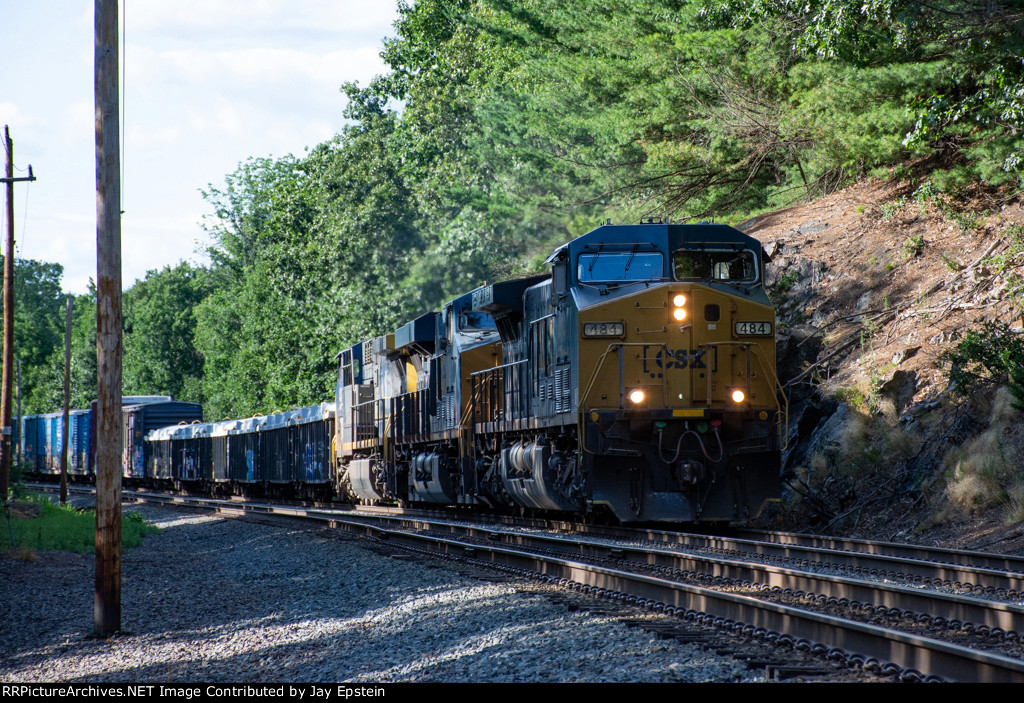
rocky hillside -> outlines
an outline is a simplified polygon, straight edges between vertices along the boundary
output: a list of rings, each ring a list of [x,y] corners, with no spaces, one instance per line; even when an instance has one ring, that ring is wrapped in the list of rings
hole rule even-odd
[[[738,226],[762,241],[771,258],[767,279],[779,312],[779,372],[790,402],[789,446],[784,459],[785,490],[782,510],[771,518],[775,527],[998,551],[1024,552],[1024,420],[1014,408],[998,353],[1024,341],[1024,213],[1018,200],[1003,204],[991,196],[956,202],[924,182],[863,182],[803,206],[766,214]],[[988,367],[961,360],[965,356],[989,361]]]

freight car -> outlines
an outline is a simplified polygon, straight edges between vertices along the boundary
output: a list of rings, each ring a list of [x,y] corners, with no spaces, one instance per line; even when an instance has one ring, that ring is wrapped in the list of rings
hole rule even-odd
[[[28,415],[22,417],[19,423],[15,421],[18,448],[23,466],[32,475],[60,475],[64,425],[63,412],[53,413]],[[76,409],[69,412],[68,429],[68,473],[70,477],[85,477],[89,475],[90,467],[89,451],[91,434],[89,410]]]
[[[760,242],[730,227],[716,224],[680,225],[652,222],[633,226],[603,226],[564,245],[547,260],[549,274],[484,286],[448,302],[441,311],[417,318],[395,332],[350,347],[339,354],[335,451],[337,492],[362,501],[481,506],[593,514],[608,511],[620,521],[745,521],[779,494],[779,466],[787,403],[775,373],[775,316],[764,288],[763,253]]]
[[[146,468],[143,479],[153,483],[170,482],[194,492],[316,498],[329,498],[331,486],[331,445],[334,432],[334,404],[324,403],[290,411],[245,419],[208,423],[181,424],[153,430],[146,437]]]
[[[168,395],[147,395],[143,396],[123,396],[122,401],[122,415],[123,441],[122,462],[123,476],[127,479],[144,477],[145,447],[144,439],[147,433],[156,428],[179,423],[198,422],[202,420],[202,407],[197,403],[175,401]],[[32,476],[59,476],[63,449],[63,412],[55,412],[41,415],[26,415],[17,423],[18,445],[24,469]],[[95,400],[89,409],[74,409],[69,411],[68,434],[68,475],[74,480],[94,480],[94,475]]]

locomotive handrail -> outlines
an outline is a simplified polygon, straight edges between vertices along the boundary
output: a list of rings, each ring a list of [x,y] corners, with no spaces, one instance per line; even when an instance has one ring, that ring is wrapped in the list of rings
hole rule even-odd
[[[514,366],[528,363],[528,360],[525,359],[483,369],[479,371],[470,373],[471,377],[486,374],[498,370]]]
[[[655,345],[643,342],[612,342],[601,356],[589,382],[586,390],[579,402],[578,409],[578,413],[582,414],[585,410],[585,404],[588,399],[594,383],[598,375],[609,352],[618,350],[624,347],[637,346],[645,347],[658,346],[667,351],[667,345],[663,343]],[[619,400],[621,408],[622,396],[621,388],[622,389],[623,381],[622,377],[623,373],[620,365],[619,381],[620,389],[620,396]],[[667,401],[665,390],[666,382],[663,378],[662,387],[663,401]]]
[[[511,390],[515,393],[516,375],[506,376],[502,371],[514,367],[528,364],[529,360],[523,359],[480,370],[470,374],[473,395],[471,399],[473,408],[473,424],[479,423],[476,412],[480,393],[489,377],[496,377],[500,379],[501,387],[499,391],[502,397],[501,403],[503,414],[501,422],[505,423],[508,419],[503,413],[507,409],[504,400],[504,396],[507,390],[506,385],[511,383]],[[511,409],[514,417],[520,409],[518,401]]]
[[[736,346],[745,347],[748,351],[752,348],[756,350],[754,356],[762,370],[773,381],[776,391],[782,395],[783,403],[779,402],[778,396],[774,397],[777,409],[784,416],[785,430],[781,444],[781,451],[785,451],[788,447],[789,424],[788,411],[788,399],[782,385],[770,364],[767,363],[767,357],[761,358],[765,353],[759,345],[747,342],[727,340],[716,342],[709,342],[704,345],[708,347],[727,346]],[[708,394],[708,403],[712,402],[709,394]]]

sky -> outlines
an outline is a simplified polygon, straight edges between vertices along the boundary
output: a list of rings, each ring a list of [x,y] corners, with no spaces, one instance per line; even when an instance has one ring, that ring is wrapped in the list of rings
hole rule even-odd
[[[124,290],[151,271],[186,260],[205,264],[204,250],[209,241],[200,224],[212,212],[199,191],[219,184],[249,157],[298,155],[342,130],[345,98],[338,90],[343,82],[357,81],[362,85],[387,70],[379,56],[383,37],[390,36],[397,13],[394,0],[122,0],[122,129],[122,277]],[[63,289],[78,294],[86,292],[90,278],[96,279],[96,233],[93,0],[23,0],[4,4],[0,36],[6,59],[0,74],[0,125],[8,125],[14,146],[15,177],[26,175],[30,163],[37,181],[15,184],[15,256],[63,264]]]

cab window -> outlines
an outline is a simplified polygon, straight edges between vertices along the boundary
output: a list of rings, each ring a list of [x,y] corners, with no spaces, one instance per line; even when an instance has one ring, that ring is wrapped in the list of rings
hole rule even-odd
[[[739,284],[748,284],[757,281],[757,272],[753,252],[747,249],[737,250],[716,250],[706,249],[698,250],[680,249],[673,254],[673,267],[676,280],[707,280]]]
[[[634,281],[656,279],[662,279],[664,270],[663,255],[659,252],[627,252],[604,252],[580,254],[577,261],[577,280],[583,282],[592,281],[601,282]]]

